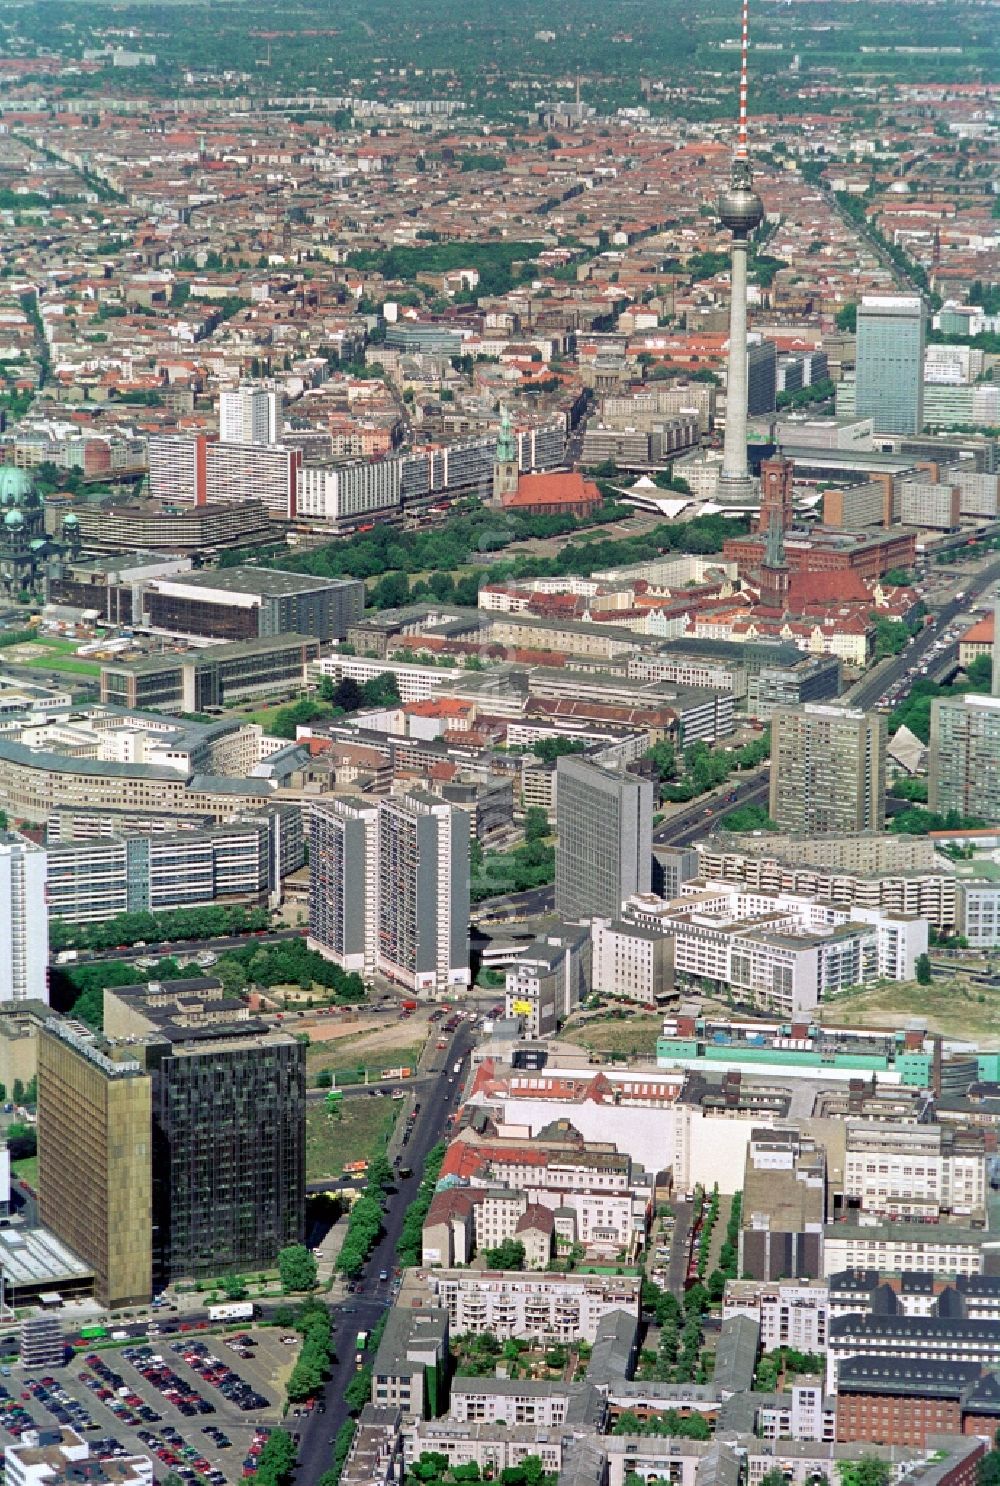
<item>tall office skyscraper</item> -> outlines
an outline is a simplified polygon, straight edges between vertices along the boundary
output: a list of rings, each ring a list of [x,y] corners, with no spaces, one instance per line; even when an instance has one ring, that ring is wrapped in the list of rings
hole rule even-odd
[[[772,729],[769,813],[779,830],[818,835],[824,834],[880,831],[884,825],[886,728],[884,715],[834,704],[808,703],[801,706],[775,708],[771,720]]]
[[[47,962],[48,958],[48,914],[45,888],[47,855],[44,849],[33,842],[14,833],[2,832],[0,836],[0,1004],[30,1000],[48,1002]]]
[[[302,1242],[305,1230],[305,1049],[291,1034],[272,1034],[260,1022],[199,1026],[197,1036],[178,1019],[164,1018],[143,1042],[142,1058],[152,1077],[152,1201],[154,1221],[153,1276],[159,1285],[187,1276],[270,1268],[284,1246]]]
[[[920,296],[863,296],[857,312],[856,371],[856,417],[872,417],[874,432],[916,435],[923,431],[923,391],[925,336],[925,308]]]
[[[762,221],[764,207],[754,188],[748,148],[747,105],[748,5],[743,0],[742,15],[741,63],[737,141],[731,168],[729,185],[718,196],[718,214],[721,222],[732,234],[731,309],[727,375],[726,419],[722,470],[719,485],[719,499],[748,503],[755,492],[747,461],[748,358],[747,333],[747,269],[749,237]]]
[[[39,1035],[38,1078],[39,1198],[45,1224],[94,1267],[98,1297],[113,1306],[147,1301],[153,1287],[182,1277],[272,1267],[282,1246],[302,1241],[305,1222],[305,1066],[303,1046],[290,1034],[272,1031],[226,999],[220,983],[201,979],[118,988],[105,994],[105,1036],[54,1018]]]
[[[931,809],[941,814],[953,809],[965,816],[981,818],[991,824],[1000,823],[1000,697],[966,694],[934,699],[931,709],[928,802]]]
[[[557,831],[555,904],[557,913],[568,919],[598,916],[617,920],[624,901],[635,893],[650,891],[652,844],[653,791],[651,782],[629,773],[612,772],[571,754],[558,759],[556,807]]]
[[[312,802],[308,814],[309,868],[309,945],[348,971],[370,976],[377,968],[377,902],[379,878],[378,861],[378,805],[335,799]]]
[[[39,1219],[94,1269],[96,1298],[111,1307],[147,1302],[152,1291],[152,1246],[151,1079],[132,1047],[116,1047],[78,1025],[54,1018],[38,1033],[38,1097]]]
[[[220,438],[225,443],[266,445],[278,443],[279,395],[276,391],[256,386],[244,386],[234,390],[224,391],[220,394],[219,416]]]
[[[401,797],[380,800],[378,812],[378,892],[375,906],[377,929],[377,963],[380,971],[411,990],[443,991],[470,983],[469,948],[470,875],[468,813],[420,790]]]

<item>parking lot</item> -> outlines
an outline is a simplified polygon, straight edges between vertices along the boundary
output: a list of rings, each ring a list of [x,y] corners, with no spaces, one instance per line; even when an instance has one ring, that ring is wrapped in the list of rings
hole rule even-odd
[[[224,1335],[155,1336],[116,1348],[78,1352],[65,1366],[26,1370],[18,1365],[0,1383],[0,1443],[19,1437],[25,1428],[65,1425],[79,1431],[99,1456],[151,1454],[159,1480],[171,1472],[192,1486],[201,1481],[217,1486],[252,1479],[268,1429],[279,1422],[285,1382],[297,1355],[299,1339],[272,1328],[243,1328]]]

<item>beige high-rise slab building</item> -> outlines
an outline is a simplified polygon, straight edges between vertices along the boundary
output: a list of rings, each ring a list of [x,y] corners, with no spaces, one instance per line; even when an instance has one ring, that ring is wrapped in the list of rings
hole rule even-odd
[[[880,831],[884,826],[886,730],[885,718],[881,714],[833,704],[808,703],[798,707],[775,708],[771,721],[772,733],[769,813],[779,830],[813,835]]]
[[[148,1302],[152,1291],[152,1182],[151,1178],[152,1078],[125,1046],[115,1049],[82,1026],[52,1020],[38,1034],[38,1069],[39,1219],[94,1269],[96,1298],[112,1307]]]

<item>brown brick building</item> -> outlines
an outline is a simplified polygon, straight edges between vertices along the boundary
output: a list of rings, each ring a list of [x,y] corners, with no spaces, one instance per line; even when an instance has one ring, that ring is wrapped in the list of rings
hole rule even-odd
[[[836,1414],[836,1441],[925,1448],[929,1437],[940,1434],[993,1435],[1000,1424],[1000,1386],[994,1373],[985,1373],[978,1362],[906,1360],[861,1356],[845,1360],[840,1367]]]
[[[915,559],[916,533],[909,529],[856,531],[817,527],[807,534],[795,532],[787,533],[785,539],[785,562],[790,573],[854,572],[872,582],[895,568],[911,568]],[[726,539],[723,546],[723,557],[737,563],[740,577],[758,583],[766,546],[766,538],[761,533]]]

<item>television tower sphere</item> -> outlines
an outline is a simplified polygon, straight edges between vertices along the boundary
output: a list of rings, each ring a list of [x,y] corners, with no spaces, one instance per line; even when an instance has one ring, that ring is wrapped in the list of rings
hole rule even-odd
[[[762,200],[753,188],[752,178],[747,161],[736,160],[729,185],[720,191],[717,202],[718,215],[722,224],[738,238],[747,238],[752,231],[758,227],[763,219],[764,211]]]

